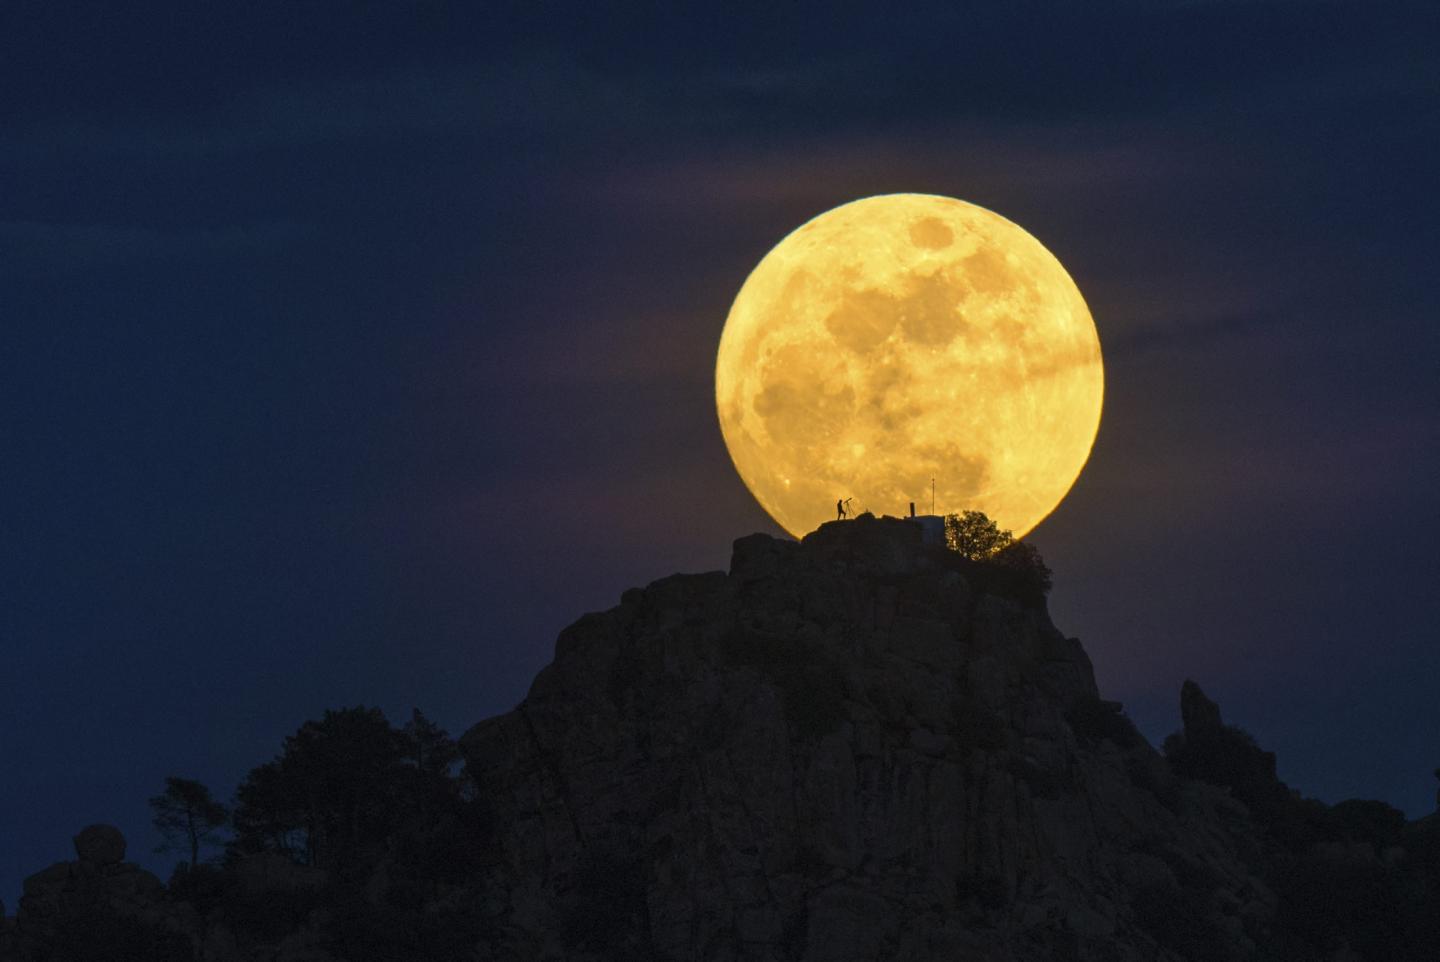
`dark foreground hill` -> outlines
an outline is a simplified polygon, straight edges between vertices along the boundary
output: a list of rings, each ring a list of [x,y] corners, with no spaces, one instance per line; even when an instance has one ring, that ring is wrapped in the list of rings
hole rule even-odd
[[[842,960],[1177,960],[1436,959],[1440,850],[1433,819],[1410,824],[1379,801],[1326,806],[1302,799],[1275,778],[1274,762],[1189,682],[1182,694],[1183,729],[1158,754],[1113,703],[1100,699],[1085,650],[1052,626],[1036,584],[1019,574],[921,545],[919,529],[904,521],[864,518],[825,526],[798,544],[755,535],[736,541],[730,572],[674,576],[625,593],[618,608],[584,617],[561,634],[554,658],[516,710],[478,724],[459,739],[475,800],[392,836],[331,867],[293,865],[296,849],[236,850],[201,890],[192,883],[164,886],[100,844],[26,882],[26,897],[0,942],[6,957],[35,961],[90,957],[78,930],[103,924],[154,958],[257,959],[696,960],[827,962]],[[423,837],[425,858],[409,857],[411,837]]]

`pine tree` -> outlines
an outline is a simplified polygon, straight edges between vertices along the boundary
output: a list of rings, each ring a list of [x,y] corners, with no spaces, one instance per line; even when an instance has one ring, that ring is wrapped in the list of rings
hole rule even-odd
[[[153,815],[153,824],[167,841],[155,851],[183,850],[188,843],[191,867],[198,865],[200,845],[209,840],[210,835],[226,823],[228,816],[226,808],[212,798],[209,789],[199,781],[171,776],[166,779],[166,792],[149,800]]]

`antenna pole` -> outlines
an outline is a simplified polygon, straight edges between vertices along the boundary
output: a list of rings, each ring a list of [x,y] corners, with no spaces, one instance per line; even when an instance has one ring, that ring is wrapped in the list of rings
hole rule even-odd
[[[931,510],[932,517],[935,513],[935,480],[932,476],[932,512]]]

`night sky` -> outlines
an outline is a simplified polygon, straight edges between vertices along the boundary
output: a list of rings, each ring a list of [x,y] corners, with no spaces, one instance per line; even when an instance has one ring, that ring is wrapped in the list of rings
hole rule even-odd
[[[1106,356],[1106,408],[1091,461],[1067,500],[1031,536],[1055,572],[1051,614],[1091,652],[1100,684],[1156,743],[1177,726],[1179,683],[1192,676],[1278,759],[1281,777],[1316,798],[1379,797],[1418,817],[1432,809],[1440,747],[1440,511],[1440,189],[1440,14],[1434,4],[1189,2],[906,4],[851,17],[832,5],[674,5],[5,3],[0,16],[0,895],[13,913],[21,877],[71,855],[69,836],[93,820],[120,825],[139,860],[166,877],[176,856],[155,856],[146,800],[170,773],[200,778],[224,798],[302,722],[329,707],[376,704],[399,722],[417,705],[454,733],[518,703],[564,624],[659,576],[725,567],[734,537],[777,529],[744,489],[725,452],[712,403],[714,354],[729,305],[752,266],[785,234],[819,212],[864,195],[909,191],[957,196],[1010,217],[1056,253],[1088,299]]]

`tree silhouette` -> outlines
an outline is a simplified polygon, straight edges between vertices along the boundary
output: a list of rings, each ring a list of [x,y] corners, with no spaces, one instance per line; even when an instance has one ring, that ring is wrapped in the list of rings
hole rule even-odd
[[[239,788],[234,819],[237,851],[278,850],[301,862],[329,868],[356,854],[363,841],[382,839],[398,818],[406,748],[402,734],[393,729],[378,708],[327,710],[320,721],[308,721],[284,741],[281,756],[253,770]]]
[[[393,728],[379,709],[361,707],[326,711],[322,719],[308,721],[284,741],[280,756],[252,770],[237,790],[232,851],[241,855],[266,850],[279,851],[297,862],[347,871],[383,855],[431,860],[429,849],[443,850],[444,842],[433,837],[438,826],[450,826],[468,803],[461,791],[462,781],[452,773],[460,759],[457,746],[447,733],[416,709],[403,729]]]
[[[1028,582],[1043,593],[1048,593],[1053,586],[1052,573],[1035,547],[1023,541],[1014,541],[999,550],[993,557],[995,563],[1023,574]]]
[[[404,725],[403,734],[409,759],[418,771],[430,775],[441,775],[448,776],[460,757],[458,747],[445,731],[427,718],[417,707],[412,712],[412,720]]]
[[[1052,573],[1035,547],[1014,537],[1010,531],[1001,528],[982,511],[966,511],[947,515],[944,520],[947,547],[969,561],[978,563],[989,572],[991,586],[1020,599],[1026,604],[1041,605],[1052,586]]]
[[[414,800],[415,810],[422,820],[429,820],[435,812],[448,808],[459,796],[459,782],[452,777],[452,771],[460,759],[458,747],[445,731],[425,717],[418,708],[412,710],[412,717],[401,732],[402,745],[410,771],[408,795]]]
[[[150,798],[154,826],[167,841],[155,851],[182,850],[188,844],[191,866],[198,865],[200,845],[227,821],[228,814],[226,807],[212,799],[209,789],[199,781],[171,776],[166,779],[165,793]]]
[[[997,524],[981,511],[965,511],[958,514],[947,515],[944,520],[947,546],[970,560],[981,561],[991,558],[1015,543],[1011,532],[999,528]]]
[[[289,766],[283,767],[280,758],[253,768],[237,789],[233,823],[236,835],[230,846],[232,853],[244,854],[270,850],[279,852],[299,862],[313,862],[309,828],[311,824],[305,798],[295,793],[301,787]]]

